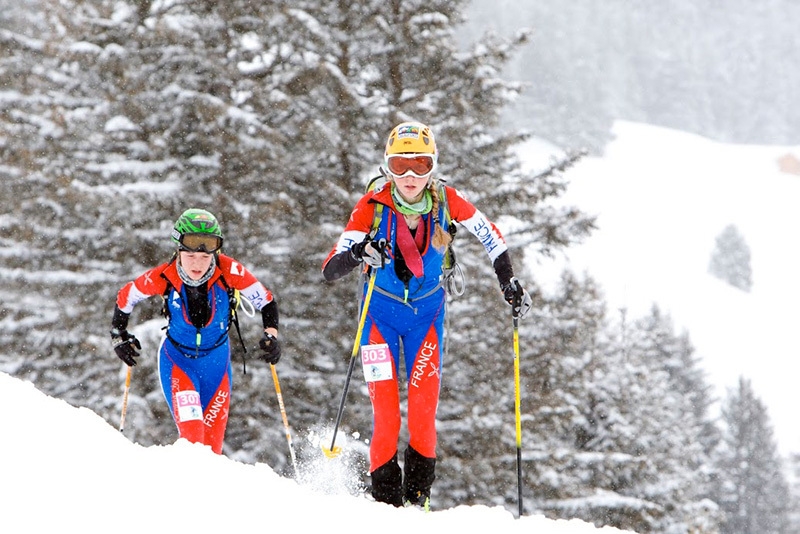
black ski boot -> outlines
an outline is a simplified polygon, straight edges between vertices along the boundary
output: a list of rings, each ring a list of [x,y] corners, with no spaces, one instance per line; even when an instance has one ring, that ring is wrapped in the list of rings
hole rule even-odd
[[[431,487],[435,478],[435,467],[436,459],[423,456],[409,445],[405,451],[404,460],[403,502],[404,506],[418,506],[426,511],[430,511],[430,499]]]
[[[402,472],[398,463],[397,453],[390,461],[371,472],[372,486],[372,496],[376,501],[390,504],[397,507],[403,507],[402,490]]]

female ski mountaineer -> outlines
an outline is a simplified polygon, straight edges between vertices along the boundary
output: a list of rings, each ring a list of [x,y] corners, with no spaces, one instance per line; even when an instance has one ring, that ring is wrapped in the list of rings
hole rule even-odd
[[[159,372],[162,390],[181,438],[210,446],[215,453],[221,454],[229,412],[232,377],[229,331],[235,299],[232,294],[236,289],[261,312],[264,333],[259,343],[261,351],[259,358],[274,366],[280,359],[281,347],[278,337],[279,316],[277,303],[272,293],[238,261],[221,253],[223,238],[219,223],[214,215],[203,209],[187,209],[176,221],[171,236],[178,248],[172,260],[149,270],[125,285],[118,292],[112,320],[111,338],[115,354],[128,366],[135,366],[142,344],[127,330],[130,313],[138,303],[154,295],[163,296],[168,325],[159,349]]]
[[[367,378],[373,413],[373,426],[370,447],[370,470],[374,500],[398,506],[413,505],[428,509],[435,472],[437,437],[435,423],[440,391],[443,331],[446,292],[443,267],[450,239],[448,219],[461,224],[481,242],[491,260],[505,300],[515,306],[519,317],[531,308],[531,298],[514,276],[511,259],[503,236],[489,219],[453,188],[439,183],[433,176],[437,164],[438,152],[434,136],[429,127],[417,122],[405,122],[396,126],[389,135],[384,154],[387,183],[363,195],[355,206],[341,236],[325,260],[322,269],[324,278],[329,281],[336,280],[364,263],[374,277],[374,293],[371,297],[360,341],[362,355],[371,354],[380,359],[382,350],[390,370],[377,371],[378,376]],[[402,471],[398,461],[398,442],[401,426],[397,371],[400,367],[401,346],[408,392],[407,421],[409,441],[405,450]]]

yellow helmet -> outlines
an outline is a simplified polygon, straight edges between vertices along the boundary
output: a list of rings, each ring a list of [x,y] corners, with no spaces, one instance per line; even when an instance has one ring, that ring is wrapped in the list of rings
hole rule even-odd
[[[418,178],[429,178],[437,166],[438,152],[434,137],[429,127],[419,122],[405,122],[396,126],[390,134],[385,148],[384,161],[389,174],[397,178],[408,176],[414,176]]]
[[[438,156],[436,144],[433,134],[429,127],[419,122],[403,122],[395,127],[390,134],[387,141],[385,151],[385,156],[400,154],[427,154]]]

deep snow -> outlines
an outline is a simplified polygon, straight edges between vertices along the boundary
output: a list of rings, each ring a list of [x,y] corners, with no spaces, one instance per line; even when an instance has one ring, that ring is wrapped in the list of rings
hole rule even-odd
[[[342,492],[321,491],[312,480],[307,485],[278,475],[266,464],[246,464],[212,453],[208,447],[179,440],[173,445],[144,447],[129,441],[126,436],[89,409],[74,407],[62,400],[47,396],[29,383],[0,372],[0,405],[6,406],[0,450],[0,522],[8,533],[72,532],[112,534],[153,532],[162,533],[284,532],[347,533],[377,529],[384,534],[463,532],[535,532],[551,534],[608,534],[623,532],[609,527],[599,529],[580,521],[551,521],[539,516],[516,517],[502,507],[466,506],[426,513],[416,509],[399,509]],[[320,451],[320,460],[332,467],[317,471],[317,477],[341,475],[335,466],[337,459],[329,460]]]

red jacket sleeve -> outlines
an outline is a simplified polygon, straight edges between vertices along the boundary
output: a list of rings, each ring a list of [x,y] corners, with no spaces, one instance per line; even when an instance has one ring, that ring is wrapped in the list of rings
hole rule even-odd
[[[261,310],[268,304],[274,301],[273,293],[268,289],[243,265],[233,258],[221,254],[218,258],[218,264],[217,266],[229,287],[239,290],[243,296],[249,300],[257,310]]]
[[[124,285],[118,292],[116,302],[117,307],[123,312],[127,314],[131,313],[136,304],[149,297],[155,295],[161,295],[166,290],[167,284],[161,274],[169,264],[165,263],[147,271],[132,281]]]

